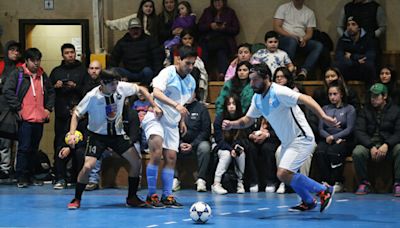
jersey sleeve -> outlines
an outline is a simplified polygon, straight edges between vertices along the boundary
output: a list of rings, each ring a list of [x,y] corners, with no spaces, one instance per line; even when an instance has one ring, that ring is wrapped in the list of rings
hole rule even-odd
[[[162,91],[165,91],[166,89],[167,84],[169,76],[169,66],[168,68],[164,68],[153,80],[152,82],[153,88],[156,88]]]
[[[255,104],[255,99],[256,99],[255,97],[257,96],[253,96],[250,107],[249,108],[246,114],[247,117],[254,118],[254,119],[259,118],[259,117],[263,115],[262,114],[257,108]]]
[[[297,105],[298,99],[301,94],[285,86],[281,86],[280,88],[276,90],[277,92],[277,96],[280,102],[282,102],[282,104],[289,107],[293,107]]]
[[[79,103],[76,107],[75,109],[75,113],[79,118],[86,114],[88,111],[90,107],[90,99],[93,95],[93,93],[87,93],[85,96]]]
[[[120,82],[120,92],[126,97],[128,97],[134,95],[138,93],[139,89],[138,85],[134,83]]]

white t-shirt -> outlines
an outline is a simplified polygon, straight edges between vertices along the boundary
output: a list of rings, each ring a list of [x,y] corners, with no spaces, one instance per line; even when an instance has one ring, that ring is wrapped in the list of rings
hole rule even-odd
[[[139,90],[138,86],[135,84],[124,82],[119,82],[115,93],[108,96],[104,94],[99,90],[100,86],[96,87],[89,92],[85,96],[78,105],[75,110],[76,116],[81,117],[87,113],[89,114],[88,130],[98,134],[105,135],[121,135],[125,134],[123,127],[123,122],[122,115],[124,104],[125,98],[136,94]]]
[[[297,104],[298,99],[301,94],[294,91],[287,87],[273,83],[264,97],[260,94],[254,94],[250,107],[246,115],[251,118],[258,118],[263,115],[271,125],[281,142],[283,147],[289,144],[297,137],[303,135],[309,138],[315,138],[303,112]]]
[[[292,1],[287,3],[286,3],[279,6],[274,16],[275,19],[280,19],[284,21],[282,26],[284,30],[290,33],[300,37],[304,37],[306,33],[305,32],[306,28],[312,28],[316,27],[316,19],[313,11],[307,7],[308,6],[303,5],[302,9],[298,10],[294,5]]]
[[[176,67],[173,65],[165,68],[153,79],[152,83],[153,87],[158,89],[162,91],[166,96],[180,104],[183,105],[190,100],[194,91],[195,91],[196,85],[195,81],[191,74],[188,74],[183,80],[176,71]],[[169,124],[176,125],[180,120],[181,116],[179,112],[175,108],[168,105],[162,102],[155,98],[155,101],[160,108],[162,109],[163,113],[163,119],[164,117]]]

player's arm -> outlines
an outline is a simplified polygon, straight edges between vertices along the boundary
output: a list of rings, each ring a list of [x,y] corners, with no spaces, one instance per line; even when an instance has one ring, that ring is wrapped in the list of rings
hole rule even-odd
[[[237,129],[241,129],[250,127],[253,123],[254,124],[255,119],[252,118],[247,116],[245,116],[239,119],[234,121],[224,120],[223,119],[222,126],[223,130]]]
[[[301,94],[298,99],[298,104],[303,104],[310,108],[312,112],[329,124],[332,125],[336,125],[337,123],[337,122],[336,118],[333,118],[325,114],[325,113],[323,110],[315,100],[310,96],[303,94]]]
[[[139,90],[139,92],[145,96],[146,100],[148,100],[153,107],[154,108],[158,108],[158,106],[154,101],[153,97],[151,95],[148,91],[146,87],[140,86],[138,86]]]
[[[180,112],[182,116],[188,115],[188,111],[187,110],[184,106],[168,97],[159,89],[158,88],[154,88],[153,91],[153,96],[159,100],[160,101],[174,108]]]

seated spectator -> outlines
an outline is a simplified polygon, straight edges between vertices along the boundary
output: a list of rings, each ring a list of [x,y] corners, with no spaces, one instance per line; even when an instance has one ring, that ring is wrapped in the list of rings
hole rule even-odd
[[[216,112],[217,115],[222,113],[224,109],[224,103],[227,96],[231,95],[235,95],[240,99],[241,103],[242,112],[245,113],[251,104],[251,100],[253,96],[254,92],[250,85],[250,81],[249,76],[251,65],[249,62],[245,61],[239,63],[236,69],[235,76],[230,80],[224,83],[223,87],[221,89],[218,97],[215,102]]]
[[[355,136],[358,144],[353,151],[353,162],[358,179],[360,182],[356,194],[361,195],[368,194],[371,190],[371,184],[368,180],[367,171],[367,163],[370,159],[374,162],[379,162],[383,160],[392,159],[394,160],[394,179],[393,192],[395,197],[400,197],[400,108],[392,103],[388,95],[388,90],[386,86],[380,83],[377,83],[370,87],[370,102],[358,113],[355,129]]]
[[[292,0],[292,1],[279,6],[274,16],[273,25],[274,30],[281,36],[279,40],[280,48],[288,53],[290,59],[294,60],[297,50],[305,51],[307,54],[304,64],[302,65],[298,74],[298,78],[306,78],[308,73],[313,69],[319,58],[323,48],[323,45],[319,42],[311,39],[313,35],[313,30],[316,26],[316,19],[313,11],[304,5],[304,0]]]
[[[151,82],[155,74],[156,74],[161,70],[163,55],[161,50],[156,41],[146,34],[145,34],[141,23],[138,18],[132,18],[129,22],[129,32],[124,35],[116,44],[111,54],[110,61],[110,67],[114,67],[117,72],[123,77],[127,77],[129,81],[138,82],[148,86]],[[123,67],[119,67],[122,61]]]
[[[230,64],[225,74],[225,78],[224,80],[225,82],[231,79],[235,76],[237,64],[244,61],[250,61],[252,54],[252,47],[251,45],[247,43],[242,43],[244,44],[240,44],[237,49],[237,56]]]
[[[178,4],[178,0],[163,0],[162,3],[163,8],[162,9],[158,16],[158,27],[159,38],[160,44],[163,44],[166,40],[171,39],[179,32],[179,28],[173,31],[171,30],[173,21],[174,21],[178,13],[178,9],[177,8]]]
[[[199,30],[201,37],[201,44],[203,48],[203,57],[208,72],[210,72],[211,56],[216,56],[218,75],[219,80],[223,79],[229,64],[229,60],[235,51],[236,49],[236,44],[235,37],[239,32],[239,21],[234,10],[227,5],[227,0],[210,0],[210,6],[204,10],[198,22]]]
[[[144,94],[138,93],[138,99],[134,101],[132,106],[131,109],[133,109],[137,111],[138,119],[139,117],[139,122],[141,123],[144,118],[144,117],[149,110],[150,109],[151,111],[151,105],[149,101],[147,101],[143,95]],[[144,151],[148,150],[147,140],[146,137],[145,133],[141,127],[139,130],[140,134],[139,132],[140,151],[144,152]]]
[[[397,86],[397,73],[394,67],[390,65],[385,65],[387,66],[382,67],[379,74],[379,83],[385,84],[388,89],[388,95],[392,101],[392,103],[396,105],[400,105],[400,90]]]
[[[158,31],[159,25],[158,18],[156,12],[153,0],[142,0],[136,13],[129,15],[125,17],[113,20],[105,20],[105,26],[110,29],[115,30],[124,31],[130,28],[130,24],[129,21],[133,18],[138,18],[143,25],[143,32],[147,35],[151,37],[158,43],[159,29]]]
[[[321,120],[319,122],[319,132],[321,139],[318,144],[314,155],[322,181],[326,182],[334,187],[334,192],[342,192],[344,179],[342,174],[344,169],[344,162],[346,157],[350,155],[353,148],[354,148],[353,131],[356,119],[356,113],[355,108],[351,105],[347,104],[347,95],[344,86],[336,81],[332,83],[328,86],[328,95],[331,104],[323,106],[324,112],[331,117],[336,118],[339,124],[335,126],[329,126]]]
[[[211,188],[213,193],[220,194],[226,194],[229,192],[221,185],[222,176],[227,170],[233,158],[235,165],[235,171],[237,178],[237,193],[241,194],[245,192],[243,181],[243,176],[245,168],[245,154],[244,147],[248,142],[247,138],[250,133],[245,130],[239,130],[235,129],[229,130],[222,130],[222,124],[223,120],[235,120],[240,118],[243,114],[239,98],[234,95],[232,96],[227,96],[224,101],[222,114],[217,115],[214,122],[214,137],[217,144],[215,150],[217,151],[219,160],[215,173],[214,182]]]
[[[347,17],[347,28],[342,37],[338,41],[335,56],[336,65],[343,74],[345,80],[357,80],[364,81],[368,86],[372,83],[375,77],[376,53],[376,46],[371,37],[367,35],[364,29],[360,27],[358,18],[354,16]]]
[[[259,192],[259,186],[265,186],[265,192],[275,192],[278,181],[276,174],[277,172],[277,166],[275,156],[275,152],[279,146],[280,142],[270,124],[262,117],[257,120],[254,129],[249,136],[250,143],[248,147],[246,147],[246,177],[248,177],[250,186],[250,192]]]
[[[250,61],[252,64],[259,63],[263,62],[263,63],[267,64],[270,69],[273,75],[278,67],[286,67],[291,72],[295,72],[295,67],[292,62],[288,55],[284,50],[278,49],[279,45],[279,36],[277,32],[273,31],[268,31],[265,35],[265,49],[261,49],[254,53]]]
[[[193,95],[191,100],[189,100],[185,106],[189,113],[189,117],[185,119],[185,123],[187,127],[187,132],[180,135],[180,141],[178,158],[177,163],[185,156],[191,154],[195,154],[197,159],[198,175],[196,182],[198,192],[207,192],[206,184],[209,160],[210,160],[211,145],[210,141],[211,131],[211,121],[209,113],[207,108],[201,103],[196,99],[196,91]],[[178,178],[180,176],[176,168],[175,170],[175,177],[173,183],[173,190],[176,191],[180,189],[180,182]]]

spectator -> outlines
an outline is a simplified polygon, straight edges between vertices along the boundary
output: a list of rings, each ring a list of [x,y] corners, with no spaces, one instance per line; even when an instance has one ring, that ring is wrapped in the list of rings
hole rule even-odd
[[[400,91],[398,87],[397,86],[397,72],[393,66],[387,65],[383,67],[382,67],[380,71],[379,78],[379,82],[385,85],[388,89],[388,95],[390,99],[391,99],[393,104],[398,105],[400,105]]]
[[[150,109],[151,112],[151,105],[145,98],[142,94],[138,93],[138,99],[134,101],[132,107],[130,108],[136,110],[139,119],[139,123],[143,123],[142,122],[146,114]],[[140,136],[139,137],[140,147],[142,152],[147,151],[148,151],[148,147],[145,133],[141,127],[141,125],[139,131]]]
[[[110,66],[115,68],[116,71],[123,77],[127,77],[129,81],[138,82],[148,86],[151,82],[154,76],[162,67],[162,52],[156,41],[146,34],[144,34],[142,24],[138,18],[132,18],[129,22],[129,30],[116,44],[111,54],[110,62]],[[118,67],[122,61],[123,67]]]
[[[68,132],[69,126],[69,121],[71,117],[71,112],[73,108],[83,97],[83,90],[85,78],[87,75],[85,66],[81,62],[76,59],[76,53],[74,45],[66,43],[61,46],[61,54],[63,59],[60,65],[54,68],[51,73],[49,78],[54,88],[56,96],[55,97],[55,113],[54,130],[55,134],[53,147],[54,151],[54,161],[56,161],[61,147],[64,143],[65,134]],[[62,175],[57,173],[56,172],[56,176]]]
[[[235,171],[237,178],[237,193],[241,194],[245,192],[243,181],[243,176],[245,168],[245,154],[244,147],[248,142],[247,138],[250,133],[245,130],[230,130],[226,131],[222,130],[222,122],[224,119],[235,120],[240,118],[243,114],[239,97],[232,95],[225,98],[223,106],[223,112],[217,115],[214,122],[214,137],[217,144],[215,150],[217,151],[219,160],[216,168],[214,180],[212,187],[212,192],[218,194],[226,194],[229,192],[221,185],[222,175],[227,171],[233,157],[235,164]]]
[[[324,46],[319,42],[311,39],[313,35],[313,30],[316,26],[316,19],[313,11],[303,4],[305,0],[292,0],[292,1],[279,6],[274,16],[273,25],[274,30],[281,36],[279,40],[280,48],[288,53],[290,59],[295,59],[297,50],[305,51],[307,54],[304,64],[302,65],[298,74],[298,78],[307,78],[308,73],[313,69],[318,60]]]
[[[244,61],[250,61],[252,55],[251,46],[251,45],[247,43],[243,43],[239,45],[237,49],[237,56],[230,64],[225,74],[225,78],[224,80],[225,82],[231,79],[235,76],[237,64]]]
[[[124,31],[130,28],[130,24],[129,21],[133,18],[138,18],[143,25],[143,32],[147,35],[151,37],[158,43],[158,29],[159,27],[158,18],[156,14],[155,7],[153,0],[142,0],[136,13],[125,17],[113,20],[106,20],[105,25],[108,29],[115,30]]]
[[[43,183],[33,178],[33,167],[35,163],[35,154],[37,153],[42,136],[44,123],[49,122],[50,113],[54,107],[55,97],[54,89],[46,74],[40,66],[42,54],[37,48],[31,48],[26,50],[25,54],[25,64],[22,65],[23,75],[22,81],[19,88],[18,94],[16,94],[17,86],[19,79],[19,70],[15,70],[9,75],[3,88],[3,92],[10,108],[18,111],[22,120],[19,125],[18,140],[18,146],[16,158],[16,167],[17,187],[22,188],[27,187],[30,180],[36,185],[40,185]]]
[[[250,187],[250,192],[259,192],[259,186],[265,186],[265,192],[275,192],[278,181],[277,176],[276,178],[277,166],[275,156],[275,152],[279,146],[280,142],[270,124],[263,118],[259,118],[256,123],[254,130],[249,136],[250,142],[249,146],[247,150],[246,159],[246,175],[249,179]]]
[[[180,143],[179,148],[178,161],[185,156],[189,154],[193,154],[197,157],[198,177],[196,181],[197,189],[198,192],[207,192],[206,184],[209,160],[210,160],[211,145],[210,141],[211,131],[211,123],[210,116],[206,107],[196,99],[196,92],[194,92],[191,99],[185,105],[189,113],[188,118],[185,118],[185,123],[187,127],[187,131],[186,134],[180,134]],[[179,175],[177,170],[175,170],[175,176],[173,186],[173,190],[179,190],[180,186]]]
[[[217,61],[218,79],[223,79],[229,64],[227,60],[232,56],[236,49],[236,44],[235,37],[239,32],[239,22],[234,10],[227,5],[227,0],[210,0],[210,6],[204,10],[198,22],[200,35],[201,35],[201,42],[204,52],[204,59],[208,72],[210,72],[210,68],[211,62],[210,63],[211,56],[216,56]]]
[[[245,113],[250,105],[252,97],[254,93],[250,85],[249,74],[251,66],[250,62],[245,61],[239,63],[236,69],[235,76],[230,80],[224,83],[223,87],[221,89],[218,97],[215,102],[216,108],[216,114],[222,114],[224,107],[224,102],[226,97],[232,94],[236,95],[240,99],[241,103],[242,113]]]
[[[178,0],[163,0],[162,3],[163,7],[162,11],[158,16],[159,28],[158,30],[159,34],[159,38],[160,44],[162,44],[167,40],[173,38],[174,35],[172,29],[172,25],[178,13],[177,4],[178,6]]]
[[[339,39],[337,44],[335,58],[337,66],[343,74],[345,80],[357,80],[364,81],[368,85],[372,83],[375,77],[376,53],[376,46],[373,41],[371,37],[367,36],[365,30],[359,26],[359,20],[356,16],[351,16],[347,18],[347,29],[343,36]]]
[[[263,62],[268,65],[271,71],[273,75],[278,67],[286,67],[291,72],[295,72],[295,67],[288,55],[284,50],[278,49],[279,45],[279,36],[277,32],[273,31],[270,31],[265,34],[265,49],[261,49],[254,53],[250,61],[252,63],[259,63]]]
[[[328,87],[328,91],[329,99],[331,104],[323,106],[323,109],[326,114],[337,119],[339,124],[335,126],[330,126],[320,120],[319,123],[319,133],[321,138],[314,154],[315,158],[321,178],[330,185],[334,185],[334,192],[343,192],[343,174],[345,158],[351,154],[352,149],[354,149],[354,141],[353,132],[356,119],[356,113],[355,108],[351,105],[347,104],[347,95],[344,86],[336,81],[332,83]]]
[[[368,180],[367,171],[367,162],[370,160],[377,162],[388,159],[394,159],[394,179],[393,192],[395,196],[400,197],[400,111],[399,107],[393,104],[388,97],[388,91],[386,86],[380,83],[377,83],[370,87],[370,101],[359,113],[355,128],[355,136],[358,144],[353,151],[353,161],[357,177],[360,182],[356,194],[362,195],[370,193],[371,185]]]
[[[99,75],[101,71],[102,67],[101,63],[99,61],[95,60],[93,60],[89,65],[87,72],[88,76],[85,77],[83,92],[83,97],[88,92],[94,88],[100,85],[100,80]]]

